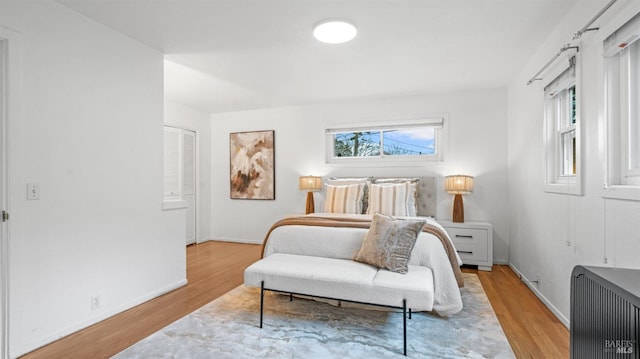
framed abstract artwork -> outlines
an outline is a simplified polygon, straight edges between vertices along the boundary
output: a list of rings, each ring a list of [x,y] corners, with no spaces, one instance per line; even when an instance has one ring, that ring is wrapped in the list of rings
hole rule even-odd
[[[275,200],[275,165],[274,130],[267,130],[261,131],[230,133],[230,195],[231,199],[248,199],[271,200]]]

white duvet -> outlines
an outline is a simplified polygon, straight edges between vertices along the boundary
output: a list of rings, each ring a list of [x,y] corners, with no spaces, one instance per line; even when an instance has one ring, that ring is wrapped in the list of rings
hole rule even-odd
[[[368,229],[356,228],[310,226],[301,225],[286,225],[274,229],[265,243],[264,257],[277,253],[282,253],[345,259],[352,259],[359,249]],[[434,297],[433,310],[443,316],[455,314],[462,309],[462,302],[459,288],[450,263],[443,246],[437,237],[429,233],[421,232],[414,247],[409,264],[412,265],[425,266],[431,269],[434,277]],[[426,217],[428,223],[443,229],[434,219]],[[371,216],[363,215],[349,216],[353,218],[370,218]],[[315,215],[325,217],[338,216],[324,213]],[[457,256],[458,265],[462,264],[461,257]]]

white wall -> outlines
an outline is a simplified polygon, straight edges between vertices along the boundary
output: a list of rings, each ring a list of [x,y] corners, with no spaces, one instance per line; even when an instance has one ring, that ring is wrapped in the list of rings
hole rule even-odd
[[[640,7],[638,1],[618,1],[595,26],[601,27],[600,32],[588,32],[583,36],[580,51],[582,66],[581,104],[581,122],[583,126],[583,196],[577,196],[547,193],[543,191],[544,174],[543,123],[543,87],[552,77],[526,87],[526,82],[565,44],[571,40],[573,35],[605,5],[605,1],[580,1],[511,83],[508,90],[509,146],[509,184],[511,216],[510,231],[510,264],[528,280],[540,279],[539,285],[531,287],[568,326],[570,299],[570,273],[575,264],[640,268],[640,242],[638,238],[640,218],[640,202],[630,201],[606,200],[601,197],[604,177],[602,138],[603,102],[603,77],[602,42],[605,37],[637,12]]]
[[[35,0],[0,2],[0,25],[16,30],[22,37],[22,88],[11,96],[21,97],[23,106],[18,116],[10,119],[10,290],[10,349],[12,358],[185,283],[184,213],[179,211],[161,212],[163,160],[163,55],[50,1]],[[26,201],[26,182],[40,183],[41,199]],[[90,297],[101,296],[102,308],[91,312]]]
[[[197,210],[198,222],[198,230],[197,241],[200,242],[211,239],[211,165],[211,122],[209,114],[185,105],[170,101],[165,101],[165,124],[196,131],[197,135],[197,157],[199,169],[198,196],[199,204]]]
[[[216,239],[261,243],[266,232],[277,219],[292,213],[304,213],[306,193],[298,190],[298,176],[310,174],[325,176],[438,176],[438,218],[451,219],[453,196],[443,192],[443,175],[463,173],[475,176],[474,192],[464,196],[465,219],[488,221],[494,224],[494,258],[506,264],[508,260],[508,230],[509,216],[507,188],[507,143],[506,90],[484,90],[484,91],[392,98],[312,106],[292,107],[218,114],[212,115],[212,237]],[[325,129],[336,125],[372,122],[391,122],[395,119],[429,114],[447,114],[447,129],[445,157],[443,162],[357,165],[327,164],[325,160]],[[231,200],[229,194],[229,132],[275,129],[276,201],[247,200]]]

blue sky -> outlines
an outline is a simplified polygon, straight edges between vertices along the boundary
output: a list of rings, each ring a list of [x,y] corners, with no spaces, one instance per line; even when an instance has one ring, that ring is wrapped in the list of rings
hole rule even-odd
[[[385,130],[383,137],[384,148],[386,153],[394,151],[396,155],[410,155],[431,154],[435,154],[435,129],[431,127],[398,130]],[[380,143],[380,132],[368,132],[359,137],[360,145],[360,151],[364,151],[367,143]],[[340,141],[348,141],[353,138],[353,133],[336,134],[336,139]],[[367,152],[370,155],[380,155],[376,150],[375,153]],[[368,155],[361,152],[360,155]]]
[[[435,129],[426,127],[415,129],[403,130],[385,131],[384,136],[384,145],[386,150],[395,146],[412,153],[408,154],[435,154],[435,141],[434,137],[435,133]]]

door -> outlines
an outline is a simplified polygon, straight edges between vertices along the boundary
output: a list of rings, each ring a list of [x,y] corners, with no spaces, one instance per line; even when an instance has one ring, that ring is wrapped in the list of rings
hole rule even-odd
[[[185,240],[187,245],[197,242],[197,187],[196,189],[197,177],[196,144],[196,132],[191,130],[166,125],[164,129],[164,192],[165,200],[181,200],[186,202],[186,227]]]
[[[0,218],[0,358],[8,358],[8,279],[9,281],[8,272],[9,267],[8,262],[8,207],[7,154],[8,147],[7,143],[8,101],[8,74],[9,44],[7,39],[3,37],[3,31],[0,27],[0,209],[1,213]]]
[[[187,202],[186,229],[186,244],[196,243],[196,229],[197,225],[196,214],[196,173],[195,150],[196,134],[192,131],[183,129],[181,134],[182,138],[182,199]]]

